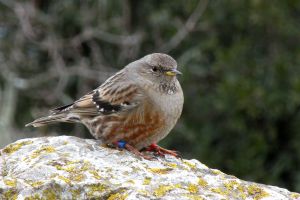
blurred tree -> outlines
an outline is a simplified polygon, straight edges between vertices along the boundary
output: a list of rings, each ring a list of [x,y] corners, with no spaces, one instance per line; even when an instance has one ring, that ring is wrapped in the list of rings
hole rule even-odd
[[[0,0],[0,122],[1,146],[17,138],[58,133],[90,137],[83,126],[63,124],[36,129],[23,129],[24,124],[45,114],[49,108],[69,103],[97,86],[114,72],[133,60],[151,52],[166,52],[176,58],[184,74],[181,80],[185,93],[185,106],[182,118],[177,127],[162,143],[166,146],[180,150],[186,157],[197,158],[208,165],[245,179],[281,186],[300,191],[300,131],[300,108],[300,2],[295,0],[278,1],[244,0],[210,1],[206,0],[170,1],[148,1],[144,0],[58,1],[45,0],[25,1]]]

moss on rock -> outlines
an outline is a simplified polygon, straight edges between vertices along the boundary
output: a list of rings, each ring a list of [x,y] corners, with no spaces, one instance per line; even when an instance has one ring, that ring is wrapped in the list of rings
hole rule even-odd
[[[66,136],[38,138],[22,140],[9,145],[1,150],[2,170],[0,180],[0,199],[22,199],[33,200],[56,199],[108,199],[112,200],[135,199],[190,199],[194,200],[211,199],[252,199],[256,200],[271,199],[300,199],[300,194],[292,193],[285,189],[244,181],[232,176],[227,175],[218,170],[211,169],[195,160],[178,159],[171,156],[150,161],[139,158],[126,151],[120,151],[102,146],[96,140],[87,140]]]

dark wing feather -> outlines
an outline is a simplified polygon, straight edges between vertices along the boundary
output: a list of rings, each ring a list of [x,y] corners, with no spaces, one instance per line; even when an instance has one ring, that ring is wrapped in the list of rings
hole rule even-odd
[[[57,113],[67,110],[69,108],[74,104],[72,103],[70,104],[56,108],[51,110],[50,112],[54,114]]]
[[[123,109],[123,107],[125,107],[120,104],[114,104],[111,102],[104,100],[103,97],[100,96],[99,90],[96,90],[92,97],[92,100],[93,102],[96,106],[98,111],[102,113],[103,114],[109,114],[114,112],[118,112],[122,110],[120,109]]]
[[[109,79],[98,88],[89,93],[73,103],[69,105],[60,107],[53,110],[54,113],[65,112],[65,111],[83,116],[88,116],[105,115],[124,111],[128,110],[133,109],[138,106],[144,97],[143,92],[135,85],[131,83],[132,82],[124,79],[126,78],[119,73]]]

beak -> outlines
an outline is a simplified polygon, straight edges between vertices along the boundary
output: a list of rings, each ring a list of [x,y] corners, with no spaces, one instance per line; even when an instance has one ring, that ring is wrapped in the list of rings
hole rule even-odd
[[[168,76],[171,76],[182,75],[182,73],[176,69],[172,69],[167,71],[164,73]]]

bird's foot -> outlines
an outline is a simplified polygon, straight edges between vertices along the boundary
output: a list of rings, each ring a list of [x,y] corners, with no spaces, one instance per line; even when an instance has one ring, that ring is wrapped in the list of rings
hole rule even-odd
[[[145,155],[142,153],[137,149],[123,140],[120,140],[116,142],[113,142],[113,146],[118,149],[120,150],[125,149],[130,152],[139,157],[141,157],[147,160],[153,160],[155,159],[149,156]]]
[[[118,140],[120,141],[113,142],[111,146],[111,147],[115,148],[119,150],[121,150],[125,149],[125,144],[126,146],[127,142],[123,140]]]
[[[170,150],[163,148],[154,143],[152,144],[146,148],[145,147],[145,151],[150,151],[155,153],[156,155],[164,157],[162,156],[164,156],[168,154],[169,155],[171,155],[178,158],[182,158],[181,157],[178,151]]]

